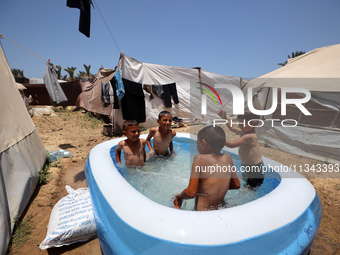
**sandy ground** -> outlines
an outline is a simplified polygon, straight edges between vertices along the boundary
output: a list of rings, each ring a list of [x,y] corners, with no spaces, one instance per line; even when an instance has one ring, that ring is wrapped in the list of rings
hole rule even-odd
[[[61,198],[67,195],[64,185],[69,185],[74,189],[87,186],[84,173],[84,166],[86,158],[90,150],[96,145],[111,138],[107,137],[102,134],[104,123],[81,112],[62,111],[64,112],[57,112],[58,117],[43,117],[35,116],[32,118],[38,130],[46,149],[51,151],[59,149],[67,149],[73,152],[74,158],[62,158],[51,168],[48,183],[37,188],[23,216],[23,219],[30,218],[30,223],[33,229],[26,242],[19,247],[13,242],[10,254],[68,254],[72,255],[81,254],[101,254],[100,244],[97,238],[84,242],[58,248],[53,248],[46,250],[40,250],[38,246],[45,238],[50,215],[53,207]],[[311,251],[312,255],[328,254],[331,255],[340,255],[340,179],[332,178],[308,178],[319,194],[321,200],[323,213],[321,225],[315,237]],[[279,151],[272,148],[266,148],[262,146],[263,155],[286,165],[295,164],[312,164],[321,163],[315,160],[302,157]],[[197,126],[190,127],[174,129],[178,132],[197,132]],[[229,138],[235,137],[227,132]],[[144,133],[149,132],[145,129]]]

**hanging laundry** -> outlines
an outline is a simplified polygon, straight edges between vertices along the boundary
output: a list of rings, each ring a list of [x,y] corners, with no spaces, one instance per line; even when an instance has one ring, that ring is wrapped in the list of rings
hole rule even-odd
[[[152,89],[153,93],[160,97],[162,97],[163,91],[162,87],[164,86],[161,85],[152,85]]]
[[[124,85],[122,79],[120,71],[118,67],[117,68],[117,69],[115,73],[113,79],[114,77],[115,81],[116,93],[119,100],[121,100],[123,97],[125,93]]]
[[[92,1],[90,0],[67,0],[67,6],[71,8],[76,8],[80,9],[79,27],[79,31],[85,35],[85,36],[90,37],[90,32],[91,12],[91,7]]]
[[[110,90],[113,96],[113,90],[111,85],[110,82],[101,82],[101,100],[104,104],[105,105],[110,104]]]
[[[150,102],[154,97],[154,94],[152,88],[154,86],[150,85],[145,85],[144,83],[143,88],[143,90],[149,94],[149,98]]]
[[[143,94],[142,84],[136,83],[122,78],[125,89],[125,94],[121,101],[121,105],[122,109],[123,117],[126,120],[135,120],[140,123],[146,121],[145,105],[144,92]]]
[[[110,82],[112,86],[114,99],[113,102],[113,109],[120,109],[119,102],[118,102],[119,100],[117,95],[116,82],[115,78],[113,77]]]
[[[58,81],[57,71],[57,67],[53,64],[49,62],[47,62],[43,79],[46,88],[50,98],[51,104],[54,106],[56,106],[62,102],[68,101],[68,100],[61,87]]]
[[[172,84],[163,85],[161,86],[163,90],[162,99],[163,97],[164,102],[166,107],[172,107],[171,96],[172,95],[174,103],[177,104],[179,103],[179,101],[177,93],[176,83],[170,83]]]

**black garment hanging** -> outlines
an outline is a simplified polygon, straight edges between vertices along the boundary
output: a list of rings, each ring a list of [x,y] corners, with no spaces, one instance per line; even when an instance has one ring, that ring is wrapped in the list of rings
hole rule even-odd
[[[110,82],[111,82],[111,84],[113,88],[114,101],[113,105],[113,109],[117,109],[121,108],[119,106],[118,100],[119,100],[117,95],[116,86],[116,81],[114,77],[113,77]]]
[[[142,84],[141,84],[127,80],[123,78],[123,82],[125,89],[125,94],[121,101],[121,104],[123,116],[124,120],[135,120],[140,123],[145,122],[146,118],[145,107],[144,92],[143,94]]]
[[[176,83],[170,83],[172,84],[162,85],[163,92],[162,97],[164,101],[166,107],[172,107],[171,96],[172,95],[175,104],[179,104],[179,101],[177,93]]]
[[[91,12],[91,0],[67,0],[67,6],[71,8],[76,8],[80,9],[79,27],[79,31],[85,35],[85,36],[90,37],[90,32]]]

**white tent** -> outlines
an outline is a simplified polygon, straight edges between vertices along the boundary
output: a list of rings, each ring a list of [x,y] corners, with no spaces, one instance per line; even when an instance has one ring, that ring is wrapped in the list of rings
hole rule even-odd
[[[273,88],[303,88],[309,90],[311,94],[311,100],[303,105],[313,115],[309,116],[304,115],[298,108],[293,105],[287,105],[287,115],[282,117],[281,113],[280,91],[278,94],[278,106],[276,111],[270,116],[266,116],[266,118],[280,119],[294,119],[300,124],[296,127],[286,128],[276,124],[274,127],[266,126],[260,129],[262,138],[266,140],[279,149],[299,155],[303,155],[321,160],[335,161],[339,161],[340,155],[340,117],[339,113],[340,109],[340,44],[315,49],[298,57],[289,60],[286,66],[283,67],[250,81],[247,86],[252,87],[258,96],[255,100],[260,104],[262,109],[270,109],[273,101]],[[288,98],[299,98],[303,94],[290,93]]]
[[[177,67],[144,63],[125,55],[121,54],[118,67],[120,68],[123,78],[131,81],[145,85],[164,85],[176,82],[176,86],[179,100],[178,104],[172,103],[172,107],[166,107],[162,98],[155,96],[151,101],[148,94],[145,91],[146,121],[140,125],[146,128],[157,126],[157,120],[159,112],[163,110],[170,111],[174,117],[182,118],[192,122],[195,119],[200,119],[211,120],[219,118],[217,114],[218,110],[222,108],[229,112],[232,112],[232,99],[231,92],[226,89],[216,88],[216,92],[220,96],[222,104],[218,101],[216,93],[211,92],[215,99],[216,103],[208,95],[207,100],[207,115],[202,117],[201,104],[202,90],[197,88],[204,84],[206,84],[214,88],[216,84],[226,84],[236,86],[239,88],[242,81],[240,77],[226,76],[217,74],[194,68]],[[121,126],[124,120],[123,119],[121,110],[113,110],[113,117],[114,123]]]
[[[1,113],[0,128],[1,132],[0,139],[0,233],[0,253],[5,254],[11,237],[14,225],[13,219],[18,216],[23,212],[35,189],[39,178],[38,173],[42,168],[46,158],[46,151],[37,130],[34,125],[28,113],[13,76],[9,67],[2,49],[0,49],[0,86],[1,90],[0,97],[0,105]]]

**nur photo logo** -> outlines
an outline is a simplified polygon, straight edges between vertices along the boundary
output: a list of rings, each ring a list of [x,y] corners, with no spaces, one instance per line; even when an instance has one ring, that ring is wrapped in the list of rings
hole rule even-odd
[[[222,101],[219,94],[217,92],[213,87],[205,83],[199,82],[197,82],[205,87],[196,87],[199,89],[200,89],[208,94],[212,99],[216,107],[217,105],[216,101],[212,93],[207,89],[206,88],[208,88],[216,95],[219,101],[221,106],[223,106],[222,103]],[[201,96],[201,109],[202,115],[206,115],[207,113],[207,103],[206,94],[202,93]]]
[[[261,110],[255,108],[253,102],[253,88],[247,87],[247,104],[249,111],[256,115],[263,116],[267,116],[273,114],[276,110],[279,103],[278,100],[278,93],[280,90],[280,100],[281,116],[287,116],[287,106],[292,105],[296,106],[304,115],[308,116],[312,115],[306,108],[303,104],[308,102],[311,98],[311,94],[309,90],[302,88],[293,87],[277,88],[272,88],[271,93],[272,103],[269,109],[265,109]],[[202,86],[197,88],[205,92],[201,94],[201,113],[203,116],[207,115],[207,94],[211,97],[216,107],[217,105],[214,95],[209,91],[211,91],[215,94],[219,101],[221,106],[223,106],[221,98],[216,89],[222,89],[227,90],[231,93],[232,99],[232,115],[243,115],[245,107],[245,96],[242,90],[236,86],[228,84],[215,84],[214,87],[205,83],[198,82]],[[273,126],[275,121],[281,121],[282,126],[289,127],[295,126],[299,123],[294,119],[268,119],[267,117],[266,121],[271,121]],[[292,93],[302,95],[304,95],[299,98],[288,98],[287,94]],[[214,125],[218,123],[221,124],[227,120],[215,119],[213,121]],[[260,119],[255,120],[260,124],[257,126],[264,126],[264,121]],[[293,125],[284,125],[285,122],[294,123]]]

